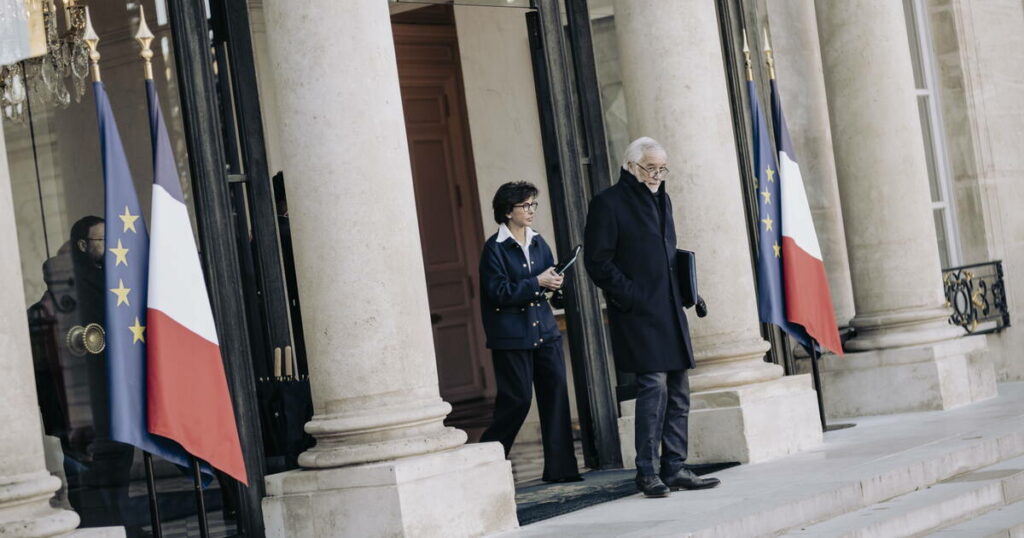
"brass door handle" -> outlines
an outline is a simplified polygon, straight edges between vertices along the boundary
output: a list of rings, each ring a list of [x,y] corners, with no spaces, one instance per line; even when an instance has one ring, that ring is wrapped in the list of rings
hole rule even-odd
[[[66,336],[66,343],[71,353],[76,356],[84,356],[86,353],[95,355],[101,353],[105,348],[105,332],[102,326],[97,323],[92,323],[85,326],[73,326],[68,332]]]

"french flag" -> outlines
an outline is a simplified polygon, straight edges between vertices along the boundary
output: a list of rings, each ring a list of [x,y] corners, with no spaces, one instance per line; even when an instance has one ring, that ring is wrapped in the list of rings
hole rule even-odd
[[[174,440],[190,453],[246,485],[247,476],[212,312],[188,213],[181,188],[172,150],[153,81],[146,80],[153,151],[154,181],[152,199],[148,286],[147,343],[148,427],[151,433]]]
[[[843,354],[825,269],[801,174],[784,116],[776,81],[773,77],[770,81],[773,125],[778,155],[778,171],[780,192],[782,273],[786,316],[789,321],[803,327],[807,334],[822,346],[839,355]]]

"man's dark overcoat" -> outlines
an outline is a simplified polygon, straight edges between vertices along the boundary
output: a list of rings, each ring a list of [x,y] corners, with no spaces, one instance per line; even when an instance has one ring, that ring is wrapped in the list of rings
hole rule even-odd
[[[594,197],[590,203],[585,232],[584,262],[591,279],[603,290],[607,301],[613,351],[617,368],[624,371],[638,373],[667,371],[695,367],[687,319],[683,309],[676,269],[676,240],[671,201],[662,182],[657,198],[628,171],[622,170],[618,182]]]

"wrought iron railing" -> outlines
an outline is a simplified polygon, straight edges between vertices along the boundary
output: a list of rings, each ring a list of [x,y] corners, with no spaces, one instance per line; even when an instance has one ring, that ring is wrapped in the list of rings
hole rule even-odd
[[[987,262],[943,269],[944,287],[947,305],[954,310],[949,319],[949,323],[964,327],[967,332],[973,334],[984,334],[998,332],[1011,325],[1005,290],[1002,261]]]

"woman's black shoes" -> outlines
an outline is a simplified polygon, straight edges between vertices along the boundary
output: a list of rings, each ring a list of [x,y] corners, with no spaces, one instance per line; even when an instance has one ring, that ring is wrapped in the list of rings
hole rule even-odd
[[[583,476],[577,475],[572,476],[564,477],[552,479],[542,478],[542,481],[549,483],[563,483],[580,482],[584,480]]]
[[[638,489],[645,497],[652,498],[667,497],[671,489],[663,482],[659,476],[655,475],[643,475],[638,473],[636,479],[636,484]]]

